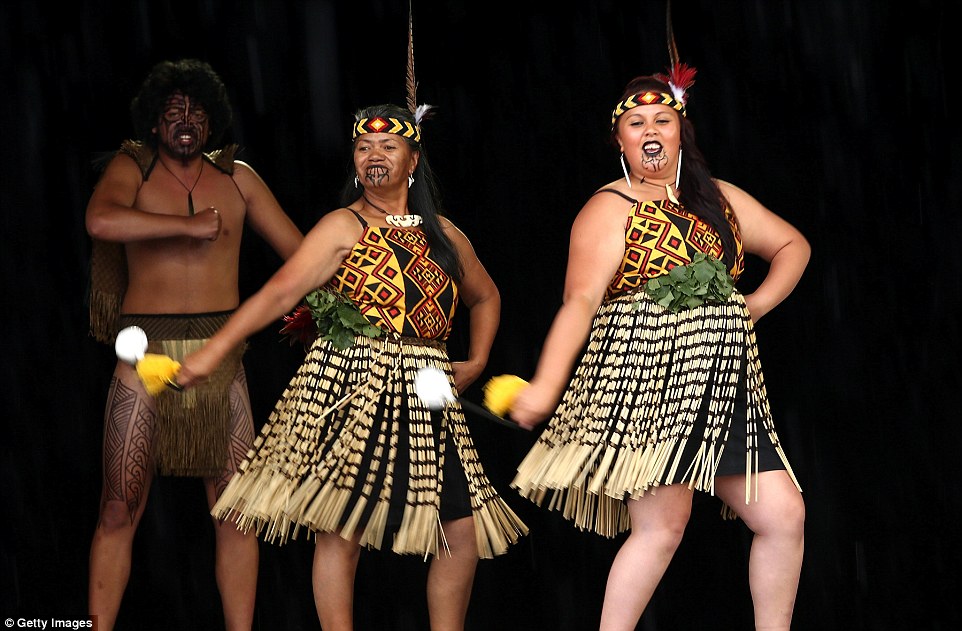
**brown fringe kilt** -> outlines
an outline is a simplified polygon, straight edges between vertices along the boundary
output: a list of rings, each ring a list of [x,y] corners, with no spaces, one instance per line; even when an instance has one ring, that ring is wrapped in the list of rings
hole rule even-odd
[[[119,331],[118,320],[128,280],[125,249],[123,244],[93,239],[91,245],[90,278],[90,286],[87,298],[88,302],[89,334],[97,340],[112,345]]]
[[[442,494],[448,481],[443,473],[452,471],[445,461],[456,457],[470,503],[467,514],[473,514],[478,557],[489,558],[503,553],[528,529],[497,493],[485,475],[470,436],[462,409],[456,402],[434,413],[417,398],[413,385],[418,368],[431,365],[445,372],[453,388],[452,369],[443,344],[408,338],[374,339],[359,336],[346,351],[318,338],[272,412],[245,461],[211,511],[216,518],[235,522],[245,533],[252,528],[267,541],[281,544],[296,537],[302,526],[309,531],[336,533],[348,540],[358,536],[361,546],[378,549],[383,546],[392,507],[400,510],[399,524],[389,545],[398,554],[438,555],[440,548],[448,550],[441,524],[443,517]],[[406,488],[404,496],[391,492]]]
[[[241,345],[226,358],[205,383],[181,392],[172,390],[165,391],[156,396],[157,413],[152,444],[153,458],[159,473],[164,475],[209,477],[223,475],[228,465],[231,412],[229,390],[240,366],[245,347]],[[145,331],[148,341],[148,352],[167,355],[180,362],[186,355],[200,348],[228,319],[232,311],[203,314],[123,314],[118,318],[119,329],[136,325]]]
[[[746,503],[751,502],[753,478],[756,501],[759,447],[777,453],[776,462],[797,482],[775,432],[771,416],[752,322],[742,295],[736,290],[726,303],[705,305],[677,313],[668,312],[641,290],[604,302],[594,319],[588,345],[561,402],[541,436],[519,466],[511,486],[533,502],[560,511],[578,527],[612,538],[630,527],[626,499],[640,497],[661,484],[686,483],[692,488],[713,493],[716,471],[727,444],[733,417],[742,416],[745,443],[728,445],[728,449],[744,450],[743,460],[746,479]],[[748,410],[735,411],[736,399]],[[722,513],[733,516],[728,506]]]

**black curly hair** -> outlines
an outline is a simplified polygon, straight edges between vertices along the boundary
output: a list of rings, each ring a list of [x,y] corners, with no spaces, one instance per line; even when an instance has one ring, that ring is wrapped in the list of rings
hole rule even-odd
[[[167,60],[156,64],[144,80],[138,93],[130,103],[130,112],[137,138],[155,147],[157,140],[151,130],[155,127],[170,95],[178,91],[200,103],[207,112],[210,132],[206,148],[217,146],[232,121],[232,110],[223,81],[208,63],[197,59],[183,59],[174,61]]]

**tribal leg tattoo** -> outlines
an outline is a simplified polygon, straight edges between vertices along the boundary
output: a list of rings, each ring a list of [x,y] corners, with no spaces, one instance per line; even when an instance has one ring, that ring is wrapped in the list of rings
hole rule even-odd
[[[227,469],[221,475],[214,480],[215,499],[220,496],[234,474],[239,468],[252,446],[254,438],[253,416],[247,387],[246,374],[243,367],[240,367],[231,385],[229,398],[230,402],[231,414]]]
[[[103,484],[102,513],[107,503],[113,501],[125,503],[131,524],[145,501],[151,474],[151,447],[156,411],[149,396],[141,388],[128,385],[118,370],[111,379],[106,409],[103,450]]]

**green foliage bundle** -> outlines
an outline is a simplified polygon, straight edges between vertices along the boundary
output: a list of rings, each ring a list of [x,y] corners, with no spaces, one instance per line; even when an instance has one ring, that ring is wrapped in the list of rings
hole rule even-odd
[[[734,289],[734,282],[722,261],[702,253],[696,253],[690,264],[674,267],[667,274],[647,280],[643,290],[660,305],[672,312],[693,308],[708,302],[723,302],[728,299]]]

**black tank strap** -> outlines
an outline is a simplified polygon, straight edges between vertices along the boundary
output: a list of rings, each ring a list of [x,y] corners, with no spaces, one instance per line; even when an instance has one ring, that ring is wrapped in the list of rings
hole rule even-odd
[[[638,201],[623,193],[615,189],[609,188],[604,188],[595,192],[594,194],[605,192],[613,193],[617,195],[634,204],[638,204]]]
[[[366,221],[359,213],[352,209],[348,208],[348,210],[352,213],[353,213],[360,223],[363,228],[367,228],[368,227],[368,223]]]

